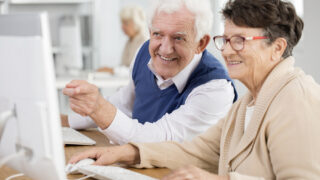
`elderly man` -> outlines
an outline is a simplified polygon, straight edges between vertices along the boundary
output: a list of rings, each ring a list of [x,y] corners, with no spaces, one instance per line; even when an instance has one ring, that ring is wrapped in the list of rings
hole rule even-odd
[[[237,96],[231,80],[223,67],[206,49],[210,39],[209,33],[212,25],[212,15],[210,2],[206,0],[184,1],[161,0],[155,5],[149,24],[150,40],[144,43],[138,52],[132,65],[132,79],[128,86],[123,88],[113,96],[106,100],[99,94],[98,88],[84,81],[75,80],[69,83],[63,91],[64,94],[70,97],[70,108],[85,118],[78,115],[63,116],[62,120],[64,125],[79,129],[90,127],[97,125],[102,133],[106,135],[108,139],[118,144],[124,144],[128,142],[156,142],[169,140],[178,141],[189,139],[206,130],[226,114]]]

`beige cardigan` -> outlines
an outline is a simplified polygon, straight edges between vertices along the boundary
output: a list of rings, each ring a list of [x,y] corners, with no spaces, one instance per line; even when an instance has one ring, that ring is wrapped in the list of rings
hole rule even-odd
[[[140,33],[136,35],[132,40],[128,39],[125,45],[123,52],[122,51],[121,65],[129,67],[131,63],[134,58],[134,57],[137,52],[139,47],[148,39],[144,34]]]
[[[177,168],[182,166],[191,164],[209,171],[221,175],[229,174],[231,179],[320,179],[320,87],[311,77],[306,75],[300,70],[293,67],[294,63],[294,59],[289,57],[276,66],[267,78],[262,87],[257,98],[252,118],[245,132],[244,131],[244,123],[246,107],[253,97],[248,93],[234,104],[226,117],[202,134],[190,142],[179,143],[173,142],[133,144],[138,147],[140,152],[141,162],[137,167],[160,167]]]

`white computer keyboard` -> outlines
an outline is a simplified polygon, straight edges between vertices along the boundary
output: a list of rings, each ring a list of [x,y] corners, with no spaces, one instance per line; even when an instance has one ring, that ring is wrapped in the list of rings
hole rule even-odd
[[[78,171],[84,174],[89,175],[94,178],[102,180],[156,180],[156,179],[130,170],[121,167],[111,166],[105,166],[89,165],[86,165],[78,167]]]
[[[96,142],[88,137],[77,131],[71,128],[66,127],[62,127],[62,131],[63,139],[64,144],[79,145],[92,145],[96,144]]]

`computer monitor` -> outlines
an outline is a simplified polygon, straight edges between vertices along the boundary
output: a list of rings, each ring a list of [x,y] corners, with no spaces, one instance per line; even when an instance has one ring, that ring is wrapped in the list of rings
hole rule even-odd
[[[12,112],[11,117],[7,116],[8,121],[4,127],[0,142],[0,159],[25,152],[23,156],[17,156],[12,158],[6,165],[17,170],[34,179],[50,179],[54,180],[65,179],[64,168],[65,164],[62,137],[57,98],[57,91],[55,85],[55,79],[51,48],[51,44],[47,14],[45,13],[31,14],[0,15],[0,96],[1,102],[0,115],[3,119],[5,113]]]

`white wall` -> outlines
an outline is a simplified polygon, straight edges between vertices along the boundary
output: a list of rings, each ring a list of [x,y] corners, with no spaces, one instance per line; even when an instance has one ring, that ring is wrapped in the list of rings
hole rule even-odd
[[[299,43],[294,52],[294,56],[296,57],[296,65],[300,67],[308,74],[312,75],[315,80],[320,84],[320,69],[319,71],[320,63],[319,53],[320,51],[320,21],[318,18],[320,17],[320,13],[319,9],[320,5],[320,1],[310,0],[304,0],[304,10],[303,19],[305,24],[302,38]]]
[[[122,34],[120,26],[121,26],[120,21],[118,15],[120,8],[120,4],[118,0],[98,0],[96,6],[96,19],[97,21],[94,33],[96,33],[95,38],[96,45],[98,49],[98,63],[94,65],[94,68],[98,68],[99,66],[104,65],[111,67],[115,66],[119,60],[121,56],[120,55],[122,51],[122,46],[123,42],[120,41]]]

